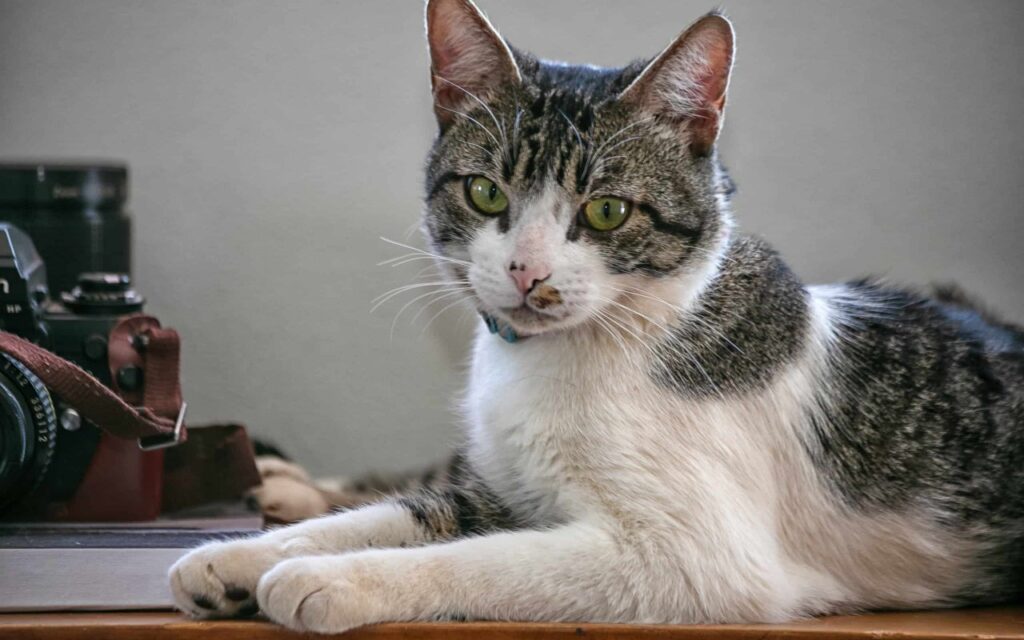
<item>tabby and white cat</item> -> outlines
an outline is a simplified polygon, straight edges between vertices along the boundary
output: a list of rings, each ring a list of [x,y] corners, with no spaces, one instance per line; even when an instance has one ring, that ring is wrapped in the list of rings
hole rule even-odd
[[[736,233],[728,206],[730,184],[715,153],[734,53],[732,25],[717,13],[701,18],[651,62],[612,69],[544,62],[510,47],[469,0],[429,0],[426,17],[439,136],[429,156],[424,228],[441,268],[482,313],[463,410],[469,435],[443,486],[278,530],[253,539],[211,544],[193,551],[174,566],[169,577],[179,607],[198,617],[262,614],[291,628],[330,633],[377,621],[468,618],[679,623],[780,621],[807,615],[877,608],[935,607],[1016,599],[1024,593],[1024,331],[992,319],[951,293],[927,297],[866,282],[805,287],[765,243]]]

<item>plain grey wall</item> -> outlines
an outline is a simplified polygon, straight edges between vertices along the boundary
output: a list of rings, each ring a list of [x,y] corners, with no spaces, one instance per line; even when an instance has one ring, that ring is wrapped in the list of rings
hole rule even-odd
[[[457,436],[450,410],[474,317],[451,312],[427,329],[400,322],[390,339],[391,317],[412,294],[370,315],[371,298],[412,278],[417,271],[376,267],[377,262],[402,253],[377,237],[404,238],[418,217],[422,160],[434,133],[429,99],[421,4],[417,1],[0,0],[0,156],[108,156],[131,162],[137,234],[136,279],[152,302],[151,309],[185,336],[185,387],[194,420],[236,419],[273,438],[319,473],[342,473],[419,464],[441,454]],[[1024,320],[1023,198],[1024,2],[730,0],[723,5],[737,26],[739,51],[722,148],[740,189],[735,208],[744,227],[771,238],[806,280],[825,281],[877,272],[905,282],[956,279],[1014,318]],[[612,65],[655,53],[689,22],[716,4],[707,0],[630,2],[546,0],[481,2],[506,38],[544,57]]]

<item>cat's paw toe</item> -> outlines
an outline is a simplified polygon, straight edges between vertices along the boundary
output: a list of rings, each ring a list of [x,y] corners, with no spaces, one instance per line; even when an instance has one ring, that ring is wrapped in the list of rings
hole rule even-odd
[[[379,604],[369,590],[360,587],[356,567],[344,560],[320,557],[305,557],[283,561],[263,576],[256,591],[260,609],[269,619],[292,629],[322,633],[338,633],[376,620],[379,613]]]
[[[244,617],[253,615],[257,612],[256,587],[261,576],[277,559],[268,546],[256,540],[209,543],[194,550],[177,561],[169,571],[171,589],[176,605],[183,611],[197,618]]]

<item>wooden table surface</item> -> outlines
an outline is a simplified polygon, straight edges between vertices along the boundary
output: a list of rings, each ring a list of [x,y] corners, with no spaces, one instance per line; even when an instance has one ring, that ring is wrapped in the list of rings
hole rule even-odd
[[[784,640],[862,639],[879,640],[1024,640],[1024,607],[1000,607],[931,612],[907,612],[821,618],[780,625],[662,626],[630,625],[466,622],[462,623],[438,623],[384,624],[354,630],[343,636],[352,639],[396,640],[400,638],[415,638],[421,640],[549,640],[585,637],[603,640],[647,639]],[[282,640],[304,636],[261,621],[193,621],[171,612],[0,614],[0,639],[86,640],[162,639],[211,640]]]

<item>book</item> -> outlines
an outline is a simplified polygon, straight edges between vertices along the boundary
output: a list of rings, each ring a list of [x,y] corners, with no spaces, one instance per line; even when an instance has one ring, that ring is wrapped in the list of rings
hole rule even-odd
[[[260,532],[263,523],[259,513],[243,512],[215,517],[163,518],[144,523],[59,524],[55,523],[0,523],[0,612],[167,609],[173,606],[167,575],[170,566],[191,549],[207,541],[242,537]]]

